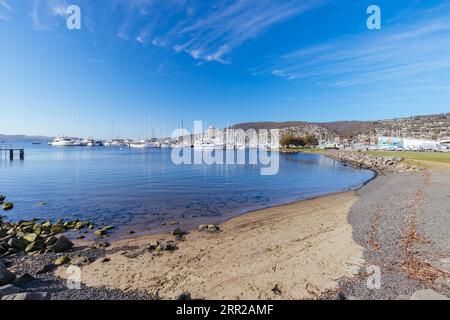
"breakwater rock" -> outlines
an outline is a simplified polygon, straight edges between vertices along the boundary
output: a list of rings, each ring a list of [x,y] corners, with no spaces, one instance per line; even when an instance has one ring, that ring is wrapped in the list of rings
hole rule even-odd
[[[334,151],[326,154],[326,156],[336,160],[359,168],[368,169],[379,171],[388,171],[407,172],[418,171],[422,170],[422,168],[413,164],[410,164],[404,161],[405,159],[401,157],[383,157],[366,154],[361,152],[345,151]]]

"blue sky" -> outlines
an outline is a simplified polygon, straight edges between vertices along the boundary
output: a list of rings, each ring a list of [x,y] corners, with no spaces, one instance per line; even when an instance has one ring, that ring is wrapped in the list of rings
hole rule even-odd
[[[55,135],[59,134],[107,137],[116,136],[144,137],[149,135],[150,115],[154,133],[170,132],[183,120],[188,128],[194,120],[202,120],[208,125],[223,126],[237,122],[302,120],[306,121],[367,120],[450,111],[450,3],[446,1],[422,0],[353,1],[347,0],[242,0],[228,1],[209,0],[0,0],[0,110],[3,117],[0,133],[14,133]],[[67,30],[65,8],[73,3],[81,7],[82,30]],[[366,8],[375,3],[382,9],[382,30],[368,30]]]

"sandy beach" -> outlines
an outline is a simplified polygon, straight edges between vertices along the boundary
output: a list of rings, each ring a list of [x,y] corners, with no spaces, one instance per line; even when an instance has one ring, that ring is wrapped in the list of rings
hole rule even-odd
[[[135,250],[123,250],[107,256],[111,261],[103,263],[99,260],[83,268],[82,281],[89,286],[103,286],[124,290],[135,290],[156,293],[159,298],[168,299],[176,298],[181,292],[189,292],[193,298],[208,299],[299,299],[316,298],[323,291],[336,287],[338,278],[355,274],[363,263],[362,258],[363,248],[352,240],[352,229],[347,220],[348,211],[357,199],[353,191],[319,198],[253,212],[230,220],[220,225],[221,232],[212,234],[194,231],[187,235],[175,251],[158,254],[144,251],[150,240],[166,240],[172,236],[150,236],[115,243],[111,248],[137,246]],[[64,276],[65,268],[59,268],[59,275]]]

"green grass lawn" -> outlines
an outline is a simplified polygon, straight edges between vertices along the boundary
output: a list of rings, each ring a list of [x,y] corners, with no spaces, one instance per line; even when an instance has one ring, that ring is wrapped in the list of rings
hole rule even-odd
[[[392,157],[402,157],[408,160],[412,160],[421,161],[419,160],[427,161],[431,161],[445,163],[450,163],[450,153],[426,152],[412,152],[390,151],[366,151],[365,153],[376,156]]]

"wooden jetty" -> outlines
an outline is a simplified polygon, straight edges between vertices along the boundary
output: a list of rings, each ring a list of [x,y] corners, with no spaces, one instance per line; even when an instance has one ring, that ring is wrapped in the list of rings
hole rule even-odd
[[[6,160],[7,159],[9,158],[10,161],[14,160],[14,154],[18,152],[19,154],[19,158],[20,160],[24,160],[25,156],[24,148],[20,148],[4,147],[0,147],[0,152],[2,160],[3,158],[3,154]]]

